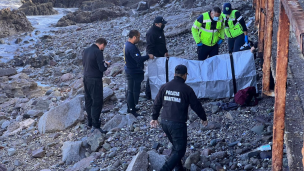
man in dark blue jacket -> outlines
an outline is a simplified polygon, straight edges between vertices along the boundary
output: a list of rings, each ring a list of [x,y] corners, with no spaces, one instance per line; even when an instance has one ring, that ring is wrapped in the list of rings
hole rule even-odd
[[[141,82],[143,81],[144,77],[144,62],[150,58],[150,59],[154,59],[154,56],[151,54],[145,56],[141,56],[139,49],[134,45],[139,42],[140,38],[140,33],[136,30],[131,30],[129,33],[129,40],[125,43],[124,50],[124,56],[126,65],[125,66],[125,70],[128,83],[127,103],[128,105],[128,113],[132,113],[135,117],[139,116],[136,112],[138,109],[135,108],[136,104],[138,104],[138,102],[141,86]]]
[[[104,70],[105,72],[110,64],[104,60],[103,51],[108,42],[103,38],[99,38],[94,44],[84,50],[82,59],[83,63],[84,71],[84,78],[83,78],[85,94],[85,107],[88,117],[88,128],[93,126],[92,133],[96,129],[103,133],[107,133],[104,131],[100,128],[101,123],[100,122],[100,115],[102,110],[103,102],[103,83],[102,79]]]
[[[155,56],[156,57],[167,57],[167,60],[169,56],[168,51],[166,45],[166,41],[164,33],[164,29],[166,24],[167,23],[162,16],[157,16],[154,20],[153,24],[146,34],[146,39],[147,43],[146,52]],[[146,93],[146,98],[150,100],[151,98],[151,91],[149,81],[149,79],[148,79],[146,84],[146,88],[145,95]]]

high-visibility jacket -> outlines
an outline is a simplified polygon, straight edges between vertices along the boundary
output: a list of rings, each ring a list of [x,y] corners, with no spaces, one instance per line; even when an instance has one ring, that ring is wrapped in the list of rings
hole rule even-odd
[[[230,38],[234,38],[244,33],[243,30],[243,28],[239,22],[242,18],[242,16],[241,16],[238,18],[235,17],[235,12],[236,14],[237,10],[232,10],[232,11],[228,19],[226,17],[226,16],[223,15],[225,14],[222,14],[224,19],[224,23],[226,23],[227,21],[228,20],[228,26],[229,27],[225,27],[225,32],[226,36]]]
[[[191,31],[192,29],[192,34],[194,39],[197,44],[200,43],[201,43],[208,46],[214,46],[220,39],[224,39],[224,28],[223,17],[224,16],[220,15],[218,20],[216,24],[216,29],[211,29],[211,25],[212,21],[210,17],[209,12],[206,12],[202,14],[203,16],[203,22],[201,23],[200,21],[196,20],[193,25]],[[203,24],[205,24],[204,28],[203,25]]]

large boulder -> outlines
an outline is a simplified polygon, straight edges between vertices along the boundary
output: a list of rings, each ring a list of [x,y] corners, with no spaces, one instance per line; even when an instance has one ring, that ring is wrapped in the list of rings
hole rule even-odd
[[[120,1],[118,0],[113,0],[109,1],[105,0],[95,0],[91,1],[84,1],[82,4],[79,8],[82,10],[87,11],[91,11],[95,10],[99,8],[112,7],[116,5],[118,6],[120,5]]]
[[[144,151],[140,151],[136,156],[134,156],[132,160],[128,166],[127,170],[125,171],[147,171],[148,169],[148,153]]]
[[[70,142],[72,141],[66,141],[68,142],[64,142],[62,148],[62,161],[69,165],[69,164],[80,161],[81,159],[85,158],[85,150],[82,146],[82,141]]]
[[[104,134],[102,134],[99,130],[95,129],[92,135],[88,137],[87,142],[91,147],[91,151],[95,152],[96,151],[104,144],[105,138]]]
[[[9,68],[5,69],[0,69],[0,77],[5,76],[9,76],[17,74],[17,72],[15,68]]]
[[[161,155],[156,152],[153,150],[147,152],[148,154],[148,160],[150,164],[149,169],[149,171],[159,171],[165,163],[166,161],[166,157],[165,155]]]
[[[33,30],[33,28],[31,24],[24,13],[20,11],[16,10],[11,11],[8,7],[7,9],[4,9],[0,10],[0,38],[2,38],[16,34],[22,32],[29,32]]]
[[[111,120],[106,123],[102,129],[106,131],[110,131],[111,129],[118,128],[122,128],[126,126],[132,126],[132,125],[137,119],[132,115],[128,114],[126,115],[115,115]]]
[[[37,4],[37,5],[30,1],[25,3],[17,10],[19,10],[25,13],[25,15],[49,15],[58,14],[58,12],[57,11],[53,9],[53,4],[51,2],[47,3]]]
[[[67,14],[67,15],[63,17],[57,22],[56,26],[58,27],[62,27],[75,24],[78,23],[90,23],[96,21],[107,20],[111,18],[115,18],[126,15],[127,12],[121,7],[113,6],[115,7],[107,8],[100,8],[93,11],[83,11],[79,10],[75,12]]]
[[[65,130],[80,121],[84,119],[82,104],[83,96],[78,96],[68,102],[66,102],[58,106],[43,114],[43,115],[40,119],[38,125],[38,129],[40,133],[44,133],[58,131]]]

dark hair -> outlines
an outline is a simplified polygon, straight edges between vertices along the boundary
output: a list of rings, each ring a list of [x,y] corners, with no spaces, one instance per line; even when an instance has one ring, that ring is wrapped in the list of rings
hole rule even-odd
[[[100,44],[102,44],[107,45],[107,41],[103,38],[98,38],[100,39],[97,39],[95,43]]]
[[[137,30],[131,30],[128,35],[130,37],[128,38],[133,38],[134,36],[138,36],[139,35],[139,31]]]
[[[212,11],[220,14],[221,13],[221,9],[218,7],[214,7],[212,10]]]

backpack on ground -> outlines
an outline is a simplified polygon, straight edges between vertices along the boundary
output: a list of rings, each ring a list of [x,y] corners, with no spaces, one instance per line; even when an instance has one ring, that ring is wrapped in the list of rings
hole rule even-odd
[[[242,106],[254,106],[258,104],[258,100],[257,98],[258,94],[256,92],[256,88],[254,87],[247,87],[247,88],[240,90],[236,93],[234,98],[235,102],[236,103]],[[255,99],[254,100],[254,101],[251,100]]]

